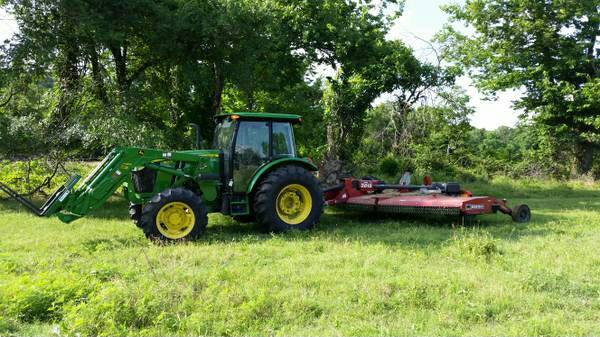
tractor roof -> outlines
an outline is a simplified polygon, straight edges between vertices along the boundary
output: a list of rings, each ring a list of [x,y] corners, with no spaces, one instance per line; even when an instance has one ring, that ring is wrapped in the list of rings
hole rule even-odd
[[[292,123],[298,123],[302,121],[302,116],[294,114],[270,113],[248,112],[232,112],[234,113],[220,114],[215,116],[216,119],[221,119],[234,116],[238,116],[237,118],[244,120],[271,120],[284,121]]]

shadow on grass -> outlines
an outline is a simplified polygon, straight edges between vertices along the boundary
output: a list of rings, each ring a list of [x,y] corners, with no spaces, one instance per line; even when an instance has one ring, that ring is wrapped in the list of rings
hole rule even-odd
[[[383,244],[393,246],[425,246],[434,247],[442,244],[453,236],[456,229],[463,227],[476,227],[484,230],[498,240],[520,240],[525,237],[542,236],[561,233],[559,229],[544,225],[561,219],[560,217],[534,210],[532,224],[516,224],[507,216],[502,214],[479,217],[463,225],[457,217],[433,216],[418,216],[402,214],[378,214],[349,212],[332,209],[323,215],[321,221],[313,231],[303,232],[294,232],[276,235],[279,239],[292,241],[299,240],[311,240],[315,238],[336,241],[346,241],[351,240],[374,244]],[[274,235],[267,232],[255,223],[240,224],[225,216],[212,216],[204,236],[197,241],[203,243],[260,242],[272,239]],[[125,199],[113,197],[104,206],[86,216],[91,219],[117,220],[132,225],[128,216],[128,203]],[[92,252],[99,249],[137,246],[138,241],[122,239],[118,242],[110,239],[101,239],[87,241],[84,248]],[[0,201],[0,208],[16,212],[26,209],[14,201]],[[560,205],[560,211],[568,210],[570,205],[574,209],[582,209],[576,202]]]
[[[339,242],[358,241],[368,244],[382,244],[394,247],[407,246],[420,248],[424,247],[433,248],[439,247],[454,236],[461,228],[482,231],[488,234],[493,238],[504,241],[515,241],[534,237],[551,235],[564,233],[558,229],[543,225],[559,219],[550,215],[536,215],[533,222],[526,224],[515,224],[510,217],[502,214],[481,217],[465,225],[461,225],[456,217],[430,216],[418,216],[337,212],[332,214],[324,214],[320,222],[313,231],[302,232],[298,231],[274,235],[279,239],[288,241],[309,240],[320,239]],[[252,242],[260,242],[272,239],[274,234],[267,233],[254,223],[246,224],[241,224],[234,222],[219,221],[211,223],[204,237],[199,241],[209,243]]]
[[[129,220],[128,215],[128,207],[129,203],[123,198],[119,197],[113,197],[99,208],[86,215],[86,218],[112,220],[117,220],[121,219],[125,220]],[[30,212],[27,208],[16,201],[11,199],[0,199],[0,210],[6,210],[12,212]],[[39,207],[45,202],[34,198],[33,203]]]

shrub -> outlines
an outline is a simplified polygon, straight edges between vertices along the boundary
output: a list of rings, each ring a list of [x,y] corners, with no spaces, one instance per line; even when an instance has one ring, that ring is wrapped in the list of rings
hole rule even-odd
[[[18,331],[18,325],[16,321],[16,320],[6,317],[0,316],[0,336],[9,335],[14,333]]]
[[[397,175],[400,169],[400,166],[397,160],[391,157],[387,157],[381,161],[380,166],[380,170],[384,175],[392,177]]]
[[[47,178],[51,177],[55,169],[57,170],[55,175],[46,187],[41,190],[49,194],[65,182],[71,174],[78,174],[84,177],[94,164],[82,162],[71,162],[65,163],[62,167],[56,168],[54,164],[47,160],[41,159],[35,159],[27,161],[7,161],[9,160],[0,161],[0,182],[5,183],[19,193],[24,194],[29,194],[36,188],[44,183]]]

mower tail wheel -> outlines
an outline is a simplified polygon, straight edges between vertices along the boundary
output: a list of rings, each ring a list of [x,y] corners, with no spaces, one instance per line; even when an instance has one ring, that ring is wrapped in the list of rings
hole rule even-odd
[[[531,214],[530,209],[527,205],[523,204],[519,205],[516,205],[512,210],[511,214],[513,221],[520,223],[524,223],[529,222],[531,218]]]
[[[188,189],[182,188],[169,188],[153,197],[143,208],[142,215],[139,223],[148,239],[161,241],[194,240],[203,233],[208,221],[207,210],[200,197]]]
[[[283,232],[293,229],[306,230],[310,229],[319,221],[323,208],[323,195],[319,183],[309,171],[299,166],[283,166],[270,173],[261,182],[256,191],[253,203],[253,209],[258,225],[273,232]]]

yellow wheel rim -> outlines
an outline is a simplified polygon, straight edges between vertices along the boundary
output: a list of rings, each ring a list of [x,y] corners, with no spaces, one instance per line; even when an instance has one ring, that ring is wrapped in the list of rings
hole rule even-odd
[[[161,234],[170,239],[179,239],[184,237],[191,232],[195,224],[195,215],[192,209],[186,204],[182,202],[170,202],[162,207],[157,214],[156,219],[156,226]]]
[[[296,184],[290,184],[282,189],[279,193],[276,200],[276,210],[279,218],[288,224],[292,225],[296,225],[301,223],[307,219],[312,209],[312,198],[308,189],[302,185]]]

